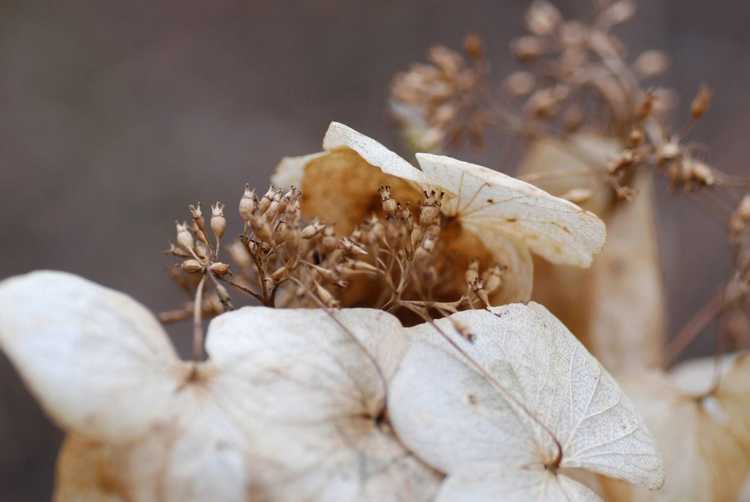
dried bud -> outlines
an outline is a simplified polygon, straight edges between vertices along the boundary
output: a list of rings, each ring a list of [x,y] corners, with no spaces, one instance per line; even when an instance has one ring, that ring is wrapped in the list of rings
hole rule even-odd
[[[194,259],[189,259],[181,262],[181,268],[184,272],[191,273],[195,273],[199,272],[203,270],[203,265],[198,261]]]
[[[522,71],[518,71],[511,74],[506,80],[504,84],[507,91],[512,95],[516,97],[521,97],[529,95],[534,89],[535,83],[535,79],[532,73]]]
[[[699,90],[691,104],[691,114],[694,120],[700,119],[708,110],[710,106],[712,97],[712,91],[704,85]]]
[[[656,50],[648,50],[639,55],[634,64],[635,71],[643,78],[650,78],[658,76],[664,73],[669,68],[669,60],[664,52]]]
[[[229,253],[232,259],[236,264],[239,268],[243,269],[248,267],[252,264],[250,256],[247,249],[241,242],[237,241],[232,244],[229,248]]]
[[[639,129],[633,129],[629,134],[627,144],[629,148],[636,148],[640,146],[643,142],[645,138],[643,132]]]
[[[429,226],[435,223],[438,219],[440,215],[440,210],[439,203],[432,203],[428,198],[422,206],[420,212],[420,216],[419,221],[420,225],[425,226]]]
[[[609,27],[619,24],[628,20],[634,15],[636,9],[635,4],[632,0],[620,0],[611,4],[601,15],[600,21],[604,26]]]
[[[229,271],[229,265],[225,263],[220,262],[216,262],[209,265],[209,270],[216,275],[220,277],[226,275]]]
[[[471,287],[478,282],[479,278],[479,261],[476,259],[472,259],[466,271],[465,276],[466,283]]]
[[[210,225],[213,233],[216,238],[219,239],[223,236],[226,228],[226,220],[223,213],[224,209],[224,204],[220,202],[216,202],[211,208],[212,214],[210,222]]]
[[[478,60],[482,58],[484,54],[483,46],[482,42],[480,38],[477,34],[471,33],[466,36],[464,40],[464,49],[468,57],[474,60]]]
[[[239,214],[243,221],[249,222],[257,207],[257,201],[254,189],[250,189],[249,185],[245,184],[244,192],[239,204]]]
[[[274,187],[270,187],[261,199],[258,204],[258,209],[261,214],[263,214],[267,211],[271,204],[277,197],[277,191]]]
[[[379,193],[381,197],[382,205],[383,212],[388,216],[393,216],[398,208],[398,204],[395,200],[391,198],[391,188],[388,186],[381,186],[379,189]]]
[[[314,283],[317,296],[323,304],[330,308],[339,308],[339,303],[329,291],[322,287],[319,283],[316,282]]]
[[[367,250],[362,247],[351,239],[347,237],[340,241],[341,248],[348,252],[353,254],[366,255],[368,254]]]
[[[301,235],[303,239],[311,239],[316,236],[322,231],[326,228],[323,224],[316,220],[315,220],[303,228]]]
[[[203,229],[204,222],[201,207],[199,202],[194,205],[192,204],[188,206],[191,216],[193,220],[199,228]]]
[[[556,29],[562,20],[562,16],[557,8],[549,2],[542,0],[535,0],[527,12],[526,17],[526,23],[528,30],[537,35],[549,35]]]
[[[524,36],[513,41],[511,48],[513,55],[519,60],[523,62],[528,62],[536,59],[542,55],[544,51],[544,45],[541,39],[533,36]]]
[[[492,294],[500,288],[502,284],[503,273],[506,267],[498,265],[494,265],[487,270],[483,275],[484,290],[489,294]]]
[[[194,246],[194,240],[192,235],[188,228],[186,223],[182,223],[176,222],[176,238],[177,244],[187,251],[189,252],[193,250]]]
[[[559,100],[555,91],[551,88],[544,89],[541,89],[533,93],[527,101],[525,106],[529,114],[537,118],[542,119],[550,118],[557,113],[557,107]]]
[[[575,188],[570,190],[560,197],[576,204],[580,204],[584,203],[590,199],[592,195],[591,190],[582,188]]]
[[[673,161],[678,158],[681,154],[681,149],[677,140],[676,139],[672,139],[659,146],[656,153],[657,161],[658,163],[662,164]]]
[[[254,214],[250,220],[250,224],[257,239],[264,242],[271,242],[273,234],[271,227],[264,215],[258,214]]]

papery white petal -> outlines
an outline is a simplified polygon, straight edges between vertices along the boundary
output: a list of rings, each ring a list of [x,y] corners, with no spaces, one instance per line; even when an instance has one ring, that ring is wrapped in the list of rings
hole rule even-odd
[[[209,328],[207,350],[217,370],[210,388],[214,397],[239,423],[241,419],[257,461],[253,484],[261,500],[295,501],[299,500],[340,501],[356,500],[393,501],[403,500],[430,501],[437,489],[438,475],[410,454],[381,420],[385,404],[386,385],[399,363],[407,345],[401,323],[387,312],[369,309],[347,309],[330,313],[311,309],[272,309],[257,307],[243,309],[216,317]]]
[[[331,122],[323,141],[323,149],[330,150],[341,148],[348,148],[356,152],[371,165],[381,169],[384,173],[423,185],[426,181],[423,173],[399,156],[375,140],[341,123]]]
[[[328,152],[319,152],[307,155],[292,157],[284,157],[276,167],[271,178],[272,185],[278,188],[287,189],[293,186],[299,188],[302,186],[305,166],[310,162],[326,154]]]
[[[63,428],[85,431],[92,438],[125,441],[141,434],[168,413],[172,395],[182,381],[187,369],[177,358],[170,343],[158,322],[145,308],[127,296],[70,274],[59,272],[37,272],[0,282],[0,341],[3,349],[42,404]]]
[[[431,464],[451,473],[456,464],[449,460],[450,449],[436,450],[436,445],[452,444],[455,451],[479,448],[478,457],[457,457],[469,461],[495,462],[499,459],[532,455],[539,466],[555,459],[557,443],[562,450],[561,466],[585,469],[653,488],[660,486],[663,481],[662,465],[652,439],[630,401],[612,378],[563,325],[542,306],[533,303],[526,306],[517,304],[485,311],[465,311],[435,322],[486,374],[479,374],[429,323],[411,328],[413,336],[420,339],[408,352],[393,382],[389,399],[392,422],[405,443]],[[496,438],[512,436],[517,439],[483,453],[471,431],[485,419],[489,441],[500,443]],[[457,333],[451,322],[457,322],[474,335],[473,343]],[[419,425],[434,416],[443,417],[438,427]],[[488,400],[490,387],[476,383],[491,378],[494,400]],[[441,359],[425,343],[441,348],[448,356]],[[524,436],[517,431],[522,423],[529,432]],[[447,371],[453,384],[441,376]],[[448,363],[450,357],[464,364]],[[490,432],[493,424],[498,432]]]
[[[543,502],[600,502],[601,498],[585,486],[563,475],[555,475],[548,471],[537,469],[509,469],[500,465],[489,467],[483,472],[469,471],[450,476],[445,482],[438,497],[435,502]]]
[[[566,200],[555,197],[532,185],[490,169],[444,156],[420,153],[417,159],[429,183],[449,192],[455,197],[447,211],[460,218],[464,225],[471,225],[480,236],[485,232],[502,232],[514,236],[528,245],[533,252],[552,262],[586,267],[590,265],[593,255],[601,249],[606,237],[606,229],[599,218]]]

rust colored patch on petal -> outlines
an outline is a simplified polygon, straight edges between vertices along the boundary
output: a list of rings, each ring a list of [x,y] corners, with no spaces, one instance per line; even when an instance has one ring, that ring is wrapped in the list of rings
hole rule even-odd
[[[302,211],[306,218],[319,218],[323,223],[334,224],[336,232],[341,235],[347,235],[371,213],[381,213],[381,202],[377,189],[384,184],[391,187],[393,196],[399,203],[417,205],[421,200],[421,194],[417,188],[409,182],[399,178],[385,174],[379,169],[371,165],[351,149],[341,148],[313,160],[306,165],[302,183]]]
[[[54,502],[128,502],[130,498],[124,481],[116,470],[117,460],[117,454],[114,447],[97,441],[87,439],[79,435],[72,434],[67,436],[62,446],[57,463]]]

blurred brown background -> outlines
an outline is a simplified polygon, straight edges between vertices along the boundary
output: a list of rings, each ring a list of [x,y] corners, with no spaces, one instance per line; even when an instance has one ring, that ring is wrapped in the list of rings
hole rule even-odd
[[[287,1],[175,0],[93,1],[7,0],[0,5],[0,56],[2,111],[0,115],[0,278],[38,268],[66,269],[131,294],[157,311],[183,300],[163,273],[167,260],[158,254],[172,237],[174,218],[184,218],[187,202],[225,200],[233,207],[246,180],[262,188],[279,157],[316,151],[329,120],[340,120],[393,146],[396,142],[385,113],[386,88],[393,73],[420,59],[431,44],[439,42],[457,47],[466,31],[478,32],[486,41],[497,74],[505,73],[511,63],[506,50],[510,38],[519,32],[527,0],[469,0]],[[745,170],[750,102],[746,97],[750,85],[748,3],[739,1],[642,0],[637,20],[620,30],[634,52],[647,48],[666,48],[674,59],[667,83],[689,97],[703,81],[716,89],[715,107],[692,137],[710,148],[709,160],[736,174]],[[672,329],[678,329],[709,296],[727,271],[721,222],[678,197],[663,196],[659,216]],[[5,359],[0,360],[0,502],[48,501],[59,435],[36,406]],[[588,16],[590,0],[558,1],[566,16]],[[488,155],[474,152],[467,157],[498,167]]]

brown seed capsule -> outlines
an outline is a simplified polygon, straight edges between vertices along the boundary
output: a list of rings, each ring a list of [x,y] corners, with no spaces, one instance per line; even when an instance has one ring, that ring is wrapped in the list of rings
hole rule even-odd
[[[504,268],[499,265],[494,265],[487,270],[483,275],[484,289],[488,294],[492,294],[500,288],[502,284],[502,280]]]
[[[478,35],[473,33],[470,33],[465,37],[464,42],[464,49],[468,57],[475,60],[481,59],[483,57],[484,53],[482,41]]]
[[[181,262],[181,268],[184,272],[191,273],[196,273],[202,271],[203,267],[200,262],[194,259],[189,259]]]
[[[255,211],[257,207],[257,201],[254,189],[250,189],[249,185],[245,184],[244,192],[239,204],[239,214],[243,221],[248,222],[251,218]]]
[[[712,97],[712,91],[708,87],[704,85],[699,90],[691,104],[691,114],[694,120],[700,119],[708,110],[710,106]]]
[[[337,308],[339,305],[339,303],[329,291],[322,287],[319,283],[316,282],[314,283],[317,296],[323,304],[330,308]]]
[[[182,223],[176,222],[176,238],[177,244],[187,251],[192,251],[194,247],[194,239],[186,223]]]
[[[559,10],[549,2],[542,0],[535,0],[527,12],[526,17],[526,24],[529,31],[537,35],[547,35],[552,33],[558,26],[562,20],[562,16]]]
[[[384,213],[388,216],[392,216],[398,210],[398,205],[396,201],[391,198],[391,191],[390,187],[386,186],[381,186],[379,189],[379,193],[381,197],[382,205],[382,209]]]
[[[214,262],[209,266],[209,270],[217,276],[221,277],[225,275],[229,272],[229,265],[225,263],[219,262]]]
[[[360,255],[366,255],[368,254],[367,250],[351,239],[347,237],[341,240],[341,248],[350,253]]]
[[[226,219],[223,212],[225,206],[220,202],[216,202],[211,208],[212,214],[210,222],[210,225],[213,233],[216,238],[219,239],[223,236],[226,228]]]
[[[261,214],[265,214],[272,202],[276,199],[277,195],[277,190],[273,187],[269,187],[268,191],[264,195],[261,199],[258,204],[258,209]]]
[[[466,282],[470,287],[478,281],[479,277],[479,261],[476,259],[472,259],[467,269],[465,274],[465,278]]]
[[[523,62],[533,61],[542,55],[544,51],[544,45],[541,39],[533,36],[523,36],[513,41],[511,48],[513,55],[519,60]]]
[[[322,224],[316,220],[303,228],[301,235],[303,239],[311,239],[321,233],[326,227]]]

